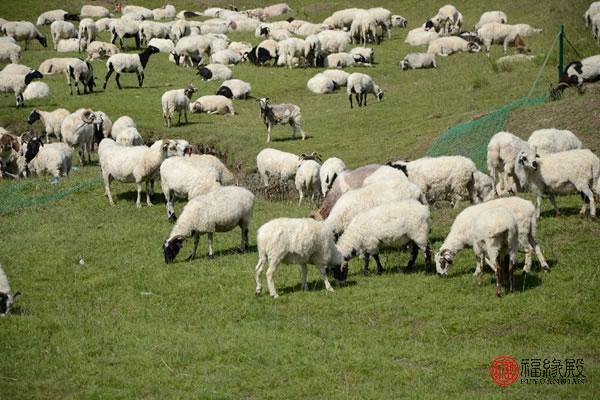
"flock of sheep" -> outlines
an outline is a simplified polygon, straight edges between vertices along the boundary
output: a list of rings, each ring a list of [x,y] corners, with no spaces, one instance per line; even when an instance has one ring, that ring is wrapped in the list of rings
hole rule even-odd
[[[424,253],[427,271],[435,260],[437,274],[446,275],[456,253],[465,247],[473,247],[478,263],[475,275],[481,276],[485,263],[495,272],[498,297],[504,277],[513,288],[513,266],[519,245],[526,253],[524,276],[530,271],[534,252],[544,270],[549,269],[535,236],[542,195],[548,194],[558,214],[555,194],[580,193],[583,199],[582,214],[596,215],[595,196],[600,195],[600,160],[570,131],[542,128],[525,141],[508,132],[497,133],[488,144],[488,175],[477,170],[472,160],[458,155],[368,165],[350,170],[339,157],[322,160],[318,153],[297,155],[270,148],[263,149],[256,157],[257,168],[265,186],[294,179],[300,204],[306,196],[323,198],[322,206],[309,218],[279,218],[262,225],[257,234],[256,294],[261,292],[260,276],[265,266],[270,296],[278,297],[272,276],[281,262],[301,265],[302,287],[306,289],[307,264],[317,264],[327,290],[333,290],[327,276],[328,270],[340,281],[346,280],[349,259],[364,256],[364,272],[368,274],[370,257],[376,261],[378,274],[383,270],[378,253],[385,248],[410,249],[409,269],[414,266],[419,249]],[[93,60],[107,59],[104,89],[114,72],[118,88],[122,73],[135,73],[141,88],[150,56],[165,52],[176,65],[194,67],[201,79],[223,81],[216,94],[191,100],[197,89],[193,86],[164,92],[161,102],[165,125],[170,129],[175,112],[187,122],[187,113],[235,114],[232,99],[250,99],[251,84],[234,78],[229,65],[247,61],[261,66],[273,59],[276,66],[332,67],[308,80],[308,90],[322,95],[346,85],[351,108],[354,96],[359,106],[366,106],[369,92],[380,102],[384,92],[367,73],[345,73],[341,68],[353,65],[373,66],[374,49],[360,46],[346,51],[351,44],[374,45],[391,36],[391,27],[407,27],[406,19],[383,8],[338,10],[321,23],[293,20],[263,22],[289,12],[286,3],[247,11],[211,8],[201,13],[185,10],[178,12],[170,5],[155,10],[118,4],[119,19],[102,6],[83,6],[79,15],[60,10],[47,11],[38,18],[37,25],[49,25],[56,51],[86,51],[89,58],[53,58],[42,62],[38,70],[18,64],[22,49],[15,42],[36,40],[45,47],[48,41],[32,23],[0,20],[0,61],[11,62],[0,73],[0,90],[14,92],[17,106],[50,91],[39,85],[39,94],[26,95],[29,88],[46,74],[64,73],[69,86],[82,84],[84,93],[95,90]],[[213,257],[213,233],[241,229],[241,251],[246,250],[255,197],[249,190],[235,185],[235,177],[216,156],[192,154],[192,145],[183,139],[162,139],[147,147],[132,117],[122,116],[113,122],[103,111],[82,108],[72,113],[65,109],[47,111],[32,109],[27,122],[42,121],[46,137],[20,137],[0,129],[0,176],[16,178],[48,172],[56,183],[71,170],[73,148],[78,150],[80,164],[89,161],[95,144],[109,204],[114,205],[110,188],[112,179],[137,184],[137,207],[141,207],[142,184],[146,185],[146,203],[150,205],[155,181],[159,180],[166,202],[167,219],[175,223],[163,246],[165,263],[173,262],[187,237],[194,237],[194,248],[188,260],[194,259],[201,234],[208,234],[209,257]],[[479,51],[482,45],[489,51],[491,44],[514,45],[520,53],[528,51],[523,38],[542,31],[525,24],[509,25],[507,15],[500,11],[485,12],[472,32],[463,32],[463,15],[449,4],[407,35],[406,42],[414,46],[429,46],[426,53],[410,53],[399,63],[402,69],[437,67],[435,56]],[[432,221],[428,205],[447,200],[455,207],[464,199],[473,204],[458,215],[433,261],[428,239]],[[256,99],[270,139],[273,125],[288,124],[305,139],[300,106],[292,104],[271,104],[267,97]],[[600,55],[569,64],[556,91],[600,79]],[[14,297],[0,267],[0,314],[7,314]],[[244,42],[231,42],[225,34],[230,31],[251,31],[265,39],[255,46]],[[598,37],[600,2],[595,2],[584,16]],[[133,38],[137,47],[148,45],[138,54],[121,53],[114,43]],[[174,207],[175,196],[189,200],[178,219]],[[537,196],[536,205],[513,194],[532,190]],[[97,41],[98,32],[110,31],[112,43]],[[186,20],[197,15],[211,18],[202,22]],[[78,30],[70,21],[80,20]],[[174,22],[155,22],[167,18]]]

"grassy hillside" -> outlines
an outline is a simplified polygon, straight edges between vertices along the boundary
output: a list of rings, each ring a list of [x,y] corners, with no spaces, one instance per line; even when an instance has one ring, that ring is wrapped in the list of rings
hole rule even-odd
[[[309,268],[309,292],[301,292],[296,267],[282,265],[274,278],[281,298],[254,297],[255,246],[247,254],[238,254],[239,231],[215,235],[216,258],[209,261],[204,236],[195,262],[184,262],[192,243],[187,241],[175,264],[165,266],[160,247],[172,227],[166,220],[162,195],[154,195],[155,207],[135,210],[133,184],[112,184],[116,207],[110,208],[98,183],[48,205],[0,215],[0,259],[15,289],[24,292],[13,315],[0,321],[0,398],[252,398],[525,398],[593,398],[598,391],[598,341],[597,240],[600,230],[598,222],[578,218],[579,197],[571,196],[558,199],[565,215],[556,219],[546,201],[537,234],[553,272],[540,273],[537,262],[524,290],[498,299],[494,297],[494,281],[488,273],[482,287],[476,286],[472,251],[461,252],[446,280],[424,274],[421,255],[416,272],[405,272],[407,254],[392,251],[381,255],[386,274],[366,277],[360,273],[361,260],[353,260],[348,283],[327,295],[314,267]],[[582,19],[587,1],[510,2],[502,5],[488,0],[457,3],[469,28],[484,10],[504,9],[511,22],[526,22],[545,29],[543,34],[528,40],[536,62],[499,72],[482,53],[439,58],[438,70],[401,72],[397,64],[410,49],[404,42],[407,30],[393,30],[393,37],[375,48],[376,66],[349,70],[370,73],[386,92],[383,103],[369,98],[368,108],[350,110],[345,92],[322,96],[307,92],[306,81],[317,72],[313,69],[259,68],[249,65],[232,66],[234,77],[251,82],[254,96],[268,96],[275,102],[294,102],[302,107],[308,140],[291,142],[289,127],[276,127],[272,147],[296,153],[318,151],[325,157],[336,155],[352,167],[402,156],[414,158],[423,155],[440,132],[457,123],[468,121],[528,93],[561,22],[565,22],[569,39],[584,56],[599,52]],[[164,91],[194,83],[202,94],[214,93],[219,84],[200,82],[192,70],[174,67],[162,53],[150,59],[144,89],[137,88],[135,76],[122,76],[122,92],[111,79],[107,90],[84,96],[69,96],[63,75],[44,78],[55,94],[52,98],[28,103],[26,108],[15,110],[13,94],[0,98],[0,124],[19,133],[31,128],[23,122],[33,106],[44,109],[89,107],[106,112],[113,120],[122,115],[132,115],[145,138],[180,137],[215,146],[227,153],[229,164],[251,172],[257,152],[266,146],[266,132],[254,101],[236,101],[234,117],[191,115],[191,124],[164,129],[159,100]],[[583,97],[571,92],[560,102],[514,111],[507,128],[525,137],[534,129],[551,126],[573,129],[589,147],[598,151],[598,91],[590,90]],[[523,358],[583,358],[587,383],[578,385],[531,385],[517,383],[503,390],[494,385],[488,375],[488,363],[501,353]],[[406,17],[412,30],[443,4],[435,1],[289,1],[296,17],[317,22],[341,7],[383,6]],[[46,177],[22,181],[0,181],[0,202],[8,203],[55,194],[99,178],[99,167],[86,165],[54,188]],[[273,218],[307,216],[312,206],[298,207],[296,199],[274,201],[258,197],[249,239],[254,245],[256,228]],[[40,12],[54,8],[78,10],[80,1],[8,1],[0,2],[0,18],[35,20]],[[434,209],[431,245],[438,249],[459,210]],[[57,54],[34,43],[21,62],[33,66]],[[226,1],[172,1],[178,10],[228,5]],[[553,56],[534,95],[542,95],[557,75]],[[94,63],[99,87],[104,79],[105,65]],[[252,34],[232,34],[231,39],[259,42]],[[264,2],[235,2],[238,7],[254,7]],[[515,286],[522,287],[521,256]],[[501,48],[493,47],[491,60],[501,56]],[[162,1],[145,1],[147,7],[161,6]]]

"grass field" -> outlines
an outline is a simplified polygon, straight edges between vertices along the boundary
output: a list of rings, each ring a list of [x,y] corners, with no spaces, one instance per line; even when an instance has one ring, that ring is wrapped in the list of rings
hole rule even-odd
[[[569,196],[558,199],[564,215],[555,219],[546,200],[537,233],[552,271],[544,275],[536,264],[524,291],[496,299],[491,274],[486,275],[483,287],[476,286],[472,251],[461,252],[446,280],[422,272],[423,258],[419,255],[417,272],[406,272],[407,253],[388,252],[381,257],[387,272],[381,276],[362,276],[359,259],[352,262],[348,283],[327,295],[315,267],[309,270],[309,292],[300,291],[298,268],[282,266],[275,277],[280,299],[254,295],[255,246],[246,254],[238,254],[239,231],[216,235],[214,260],[206,258],[206,240],[203,236],[196,261],[184,262],[192,243],[187,241],[175,264],[165,265],[160,247],[170,230],[161,195],[154,196],[155,207],[136,210],[134,184],[112,184],[116,207],[110,207],[98,182],[99,166],[86,166],[52,187],[47,177],[0,182],[0,206],[58,194],[78,184],[90,185],[61,200],[0,215],[0,258],[14,289],[22,292],[13,315],[0,320],[0,399],[163,398],[257,399],[270,398],[462,398],[596,398],[599,391],[598,241],[600,224],[577,216],[579,197]],[[423,156],[440,133],[456,123],[468,121],[527,94],[562,21],[569,39],[584,57],[599,52],[583,22],[586,1],[509,2],[503,4],[487,0],[456,2],[470,28],[484,10],[503,9],[511,20],[544,28],[544,34],[527,40],[536,62],[499,72],[482,53],[439,58],[438,70],[401,72],[397,64],[410,49],[404,42],[407,30],[393,30],[393,38],[375,47],[376,66],[351,69],[371,74],[387,94],[380,104],[369,98],[368,108],[350,110],[345,92],[316,96],[304,88],[314,69],[259,68],[251,65],[233,66],[234,77],[251,82],[254,96],[268,96],[275,102],[292,102],[302,106],[308,141],[290,141],[288,127],[275,127],[272,147],[296,153],[319,151],[324,157],[339,156],[351,167],[395,158]],[[30,128],[24,121],[33,106],[44,109],[89,107],[104,111],[114,120],[121,115],[132,115],[145,138],[178,137],[215,146],[227,154],[227,163],[241,175],[254,171],[256,153],[265,147],[266,132],[254,101],[235,101],[237,115],[231,117],[191,115],[190,124],[164,129],[159,100],[162,92],[194,82],[202,94],[212,94],[219,84],[201,82],[191,70],[174,67],[163,53],[150,59],[144,89],[137,88],[135,77],[123,75],[121,92],[112,79],[107,90],[84,96],[69,96],[63,76],[45,77],[55,96],[15,110],[13,94],[0,97],[0,125],[20,133]],[[599,92],[592,88],[583,96],[569,92],[560,102],[514,111],[506,127],[525,138],[534,129],[553,126],[571,129],[594,151],[600,151]],[[575,385],[538,385],[517,383],[506,389],[496,387],[487,373],[490,361],[503,353],[519,359],[584,359],[586,383]],[[339,8],[383,6],[406,17],[412,30],[444,4],[428,0],[324,2],[289,1],[296,17],[318,22]],[[253,246],[257,227],[273,218],[307,216],[312,206],[297,207],[297,198],[275,201],[258,196],[250,236]],[[43,11],[55,8],[77,11],[82,1],[6,1],[0,3],[0,18],[34,20]],[[437,251],[459,209],[433,209],[432,245]],[[21,60],[32,67],[57,54],[34,43]],[[552,57],[534,94],[542,95],[556,78],[556,56]],[[225,6],[232,1],[172,1],[178,10]],[[104,79],[105,65],[94,63],[99,87]],[[231,34],[231,39],[259,42],[252,34]],[[264,2],[235,2],[238,7],[264,6]],[[515,286],[522,285],[520,254]],[[161,6],[161,1],[144,1],[149,8]],[[491,58],[501,57],[501,49],[495,46]],[[577,56],[569,49],[567,60]]]

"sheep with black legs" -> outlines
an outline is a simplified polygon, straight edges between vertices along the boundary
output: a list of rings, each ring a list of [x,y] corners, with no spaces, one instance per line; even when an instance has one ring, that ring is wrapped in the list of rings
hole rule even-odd
[[[373,80],[369,75],[358,73],[353,73],[349,75],[347,82],[347,92],[351,110],[353,108],[352,99],[352,95],[354,94],[359,107],[367,106],[367,94],[371,93],[377,98],[378,102],[383,101],[384,92]]]
[[[196,101],[190,103],[190,113],[206,113],[211,115],[215,114],[226,115],[235,115],[235,111],[232,100],[224,96],[220,95],[208,95],[199,97]]]
[[[556,98],[567,88],[571,86],[576,86],[581,94],[584,92],[583,84],[587,82],[594,82],[600,80],[600,55],[590,56],[579,61],[575,61],[567,65],[564,70],[563,74],[558,85],[551,90],[551,94],[552,98]]]
[[[295,177],[295,186],[299,194],[299,205],[301,205],[305,195],[311,194],[311,202],[314,202],[315,195],[318,195],[320,191],[320,178],[319,171],[321,166],[320,164],[321,160],[320,155],[315,152],[309,155],[301,154],[299,158],[299,162]]]
[[[248,246],[248,228],[251,221],[255,199],[253,194],[245,188],[233,186],[225,186],[193,198],[185,206],[180,216],[172,229],[170,234],[163,244],[163,251],[166,264],[173,262],[181,248],[184,240],[193,235],[194,239],[194,248],[187,260],[192,261],[195,257],[201,234],[208,234],[208,257],[213,258],[213,237],[215,232],[227,232],[239,226],[241,230],[241,240],[240,251],[246,251]]]
[[[54,143],[43,144],[39,138],[33,137],[27,142],[27,149],[24,156],[27,168],[32,174],[40,175],[46,172],[53,176],[51,184],[57,184],[61,176],[68,176],[71,169],[72,159],[72,148],[65,143],[58,142]]]
[[[15,298],[21,294],[18,291],[14,293],[12,291],[6,274],[1,265],[0,266],[0,316],[4,317],[9,314],[14,303]]]
[[[302,126],[302,116],[300,107],[293,104],[270,104],[269,98],[260,98],[256,100],[259,104],[260,110],[260,116],[267,128],[267,142],[271,142],[271,135],[272,127],[275,125],[289,124],[292,128],[292,139],[294,139],[296,134],[296,130],[299,129],[302,136],[302,140],[305,140],[306,136]]]
[[[494,182],[495,191],[499,196],[510,192],[515,193],[523,191],[523,189],[516,178],[515,171],[515,166],[518,153],[523,151],[528,153],[532,151],[530,144],[509,132],[499,132],[490,139],[487,149],[487,164],[488,172]]]
[[[78,95],[80,94],[79,85],[80,81],[83,84],[84,93],[92,93],[95,85],[95,82],[93,74],[93,69],[92,64],[88,61],[83,61],[78,59],[74,59],[74,61],[68,65],[66,74],[67,76],[67,82],[69,86],[70,94],[73,95],[72,87],[71,84],[73,80],[75,82],[76,90]]]
[[[125,50],[123,39],[128,38],[134,38],[136,50],[140,48],[139,27],[139,22],[137,21],[125,19],[116,19],[111,22],[109,29],[111,33],[111,43],[114,45],[118,37],[121,49]]]
[[[96,114],[90,109],[81,108],[65,117],[61,125],[60,131],[62,135],[62,141],[72,147],[77,147],[80,162],[80,166],[83,166],[85,152],[87,152],[89,165],[91,162],[91,157],[92,141],[98,143],[104,138],[103,125],[103,120],[101,116]]]
[[[539,155],[584,148],[582,143],[570,130],[561,130],[554,128],[548,129],[540,129],[533,132],[530,136],[527,141],[530,147],[536,151]]]
[[[160,23],[152,21],[144,21],[139,24],[139,30],[138,34],[139,36],[140,44],[145,45],[150,45],[149,41],[155,38],[164,39],[169,39],[171,31],[171,25],[164,23]]]
[[[323,196],[325,196],[333,184],[336,178],[343,172],[347,169],[345,163],[339,158],[334,157],[326,160],[321,166],[319,172],[319,176],[321,187],[321,192]]]
[[[231,80],[224,81],[219,87],[216,93],[217,95],[221,95],[231,99],[246,99],[250,98],[251,85],[244,81],[237,79],[229,79]]]
[[[408,53],[400,63],[401,70],[411,69],[432,68],[437,68],[436,60],[434,54],[424,53]]]
[[[193,66],[200,64],[210,53],[212,39],[206,36],[200,35],[194,35],[192,36],[187,36],[180,39],[176,44],[174,52],[172,54],[175,60],[176,65],[179,65],[183,58],[184,65]]]
[[[71,22],[63,21],[54,21],[50,26],[50,30],[53,42],[54,47],[55,51],[57,48],[57,44],[60,39],[68,39],[77,37],[77,31],[74,26]]]
[[[585,23],[586,23],[586,27],[590,25],[591,25],[593,16],[600,14],[600,1],[594,1],[596,2],[592,2],[586,11],[584,15]]]
[[[232,71],[227,66],[220,64],[209,64],[198,68],[197,74],[204,80],[207,81],[220,80],[225,81],[231,79],[233,75]]]
[[[0,41],[0,62],[19,63],[21,54],[21,47],[18,45],[5,40],[2,41]]]
[[[44,47],[47,47],[47,41],[44,35],[43,36],[32,23],[27,21],[9,21],[2,26],[1,31],[5,36],[10,36],[16,41],[25,41],[25,50],[27,50],[28,46],[30,40],[35,39]]]
[[[46,135],[46,142],[49,143],[49,136],[51,135],[55,136],[58,140],[62,140],[61,127],[63,120],[71,113],[67,110],[62,108],[47,112],[34,108],[29,115],[27,121],[29,126],[39,120],[40,120],[44,126]]]
[[[12,92],[15,94],[16,104],[16,108],[24,106],[23,94],[27,86],[35,79],[40,79],[44,77],[38,70],[32,70],[26,74],[0,73],[0,91],[5,93]]]
[[[163,117],[165,121],[165,125],[169,128],[171,127],[171,120],[175,112],[178,112],[178,124],[181,125],[181,115],[183,111],[186,125],[188,122],[187,113],[192,95],[196,92],[196,88],[191,84],[184,89],[171,90],[164,93],[161,98]]]
[[[41,25],[51,25],[52,22],[57,21],[78,21],[79,17],[77,14],[69,13],[67,11],[60,9],[50,10],[40,14],[37,20],[36,25],[40,26]]]
[[[377,18],[367,10],[362,10],[357,12],[351,25],[350,34],[352,43],[359,43],[363,44],[372,43],[378,43],[377,34]]]
[[[94,21],[89,18],[85,18],[80,21],[78,31],[80,41],[81,45],[80,51],[84,50],[96,39],[97,33],[97,28]]]
[[[119,78],[120,78],[121,73],[136,73],[139,85],[142,88],[144,79],[144,71],[151,55],[160,52],[156,47],[150,46],[142,52],[138,54],[124,54],[122,53],[111,56],[106,62],[107,72],[103,86],[103,89],[106,89],[107,82],[113,72],[117,72],[115,79],[119,88],[122,89]]]

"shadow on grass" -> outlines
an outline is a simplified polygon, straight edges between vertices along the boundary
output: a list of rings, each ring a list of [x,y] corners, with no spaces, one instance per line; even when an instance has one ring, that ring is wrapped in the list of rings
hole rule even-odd
[[[187,259],[191,253],[191,249],[189,253],[183,250],[178,254],[177,259],[170,264],[180,264],[193,263],[201,260],[208,261],[212,261],[218,258],[229,255],[237,255],[253,253],[257,252],[257,245],[249,245],[245,252],[241,252],[238,247],[230,247],[232,248],[218,250],[213,252],[213,256],[211,259],[208,255],[207,247],[202,248],[202,237],[196,253],[196,256],[193,260],[189,261]],[[194,247],[193,246],[193,238],[189,238],[190,246]]]
[[[559,207],[559,212],[562,214],[557,217],[554,209],[542,211],[540,215],[543,218],[558,218],[566,216],[579,216],[580,208],[573,207],[563,208]],[[582,219],[586,218],[589,219],[589,206],[585,217],[581,217]]]
[[[273,142],[277,142],[296,141],[302,141],[301,136],[297,136],[294,138],[290,137],[272,138],[271,141]],[[306,135],[306,140],[307,140],[313,137],[310,135]]]
[[[324,283],[319,277],[319,279],[312,281],[307,282],[309,292],[326,291],[325,288]],[[337,282],[332,278],[328,278],[332,284],[335,290],[342,289],[346,287],[356,286],[357,282],[353,280],[348,280],[342,283]],[[303,292],[300,282],[295,285],[276,289],[279,294],[289,293],[296,292]]]

